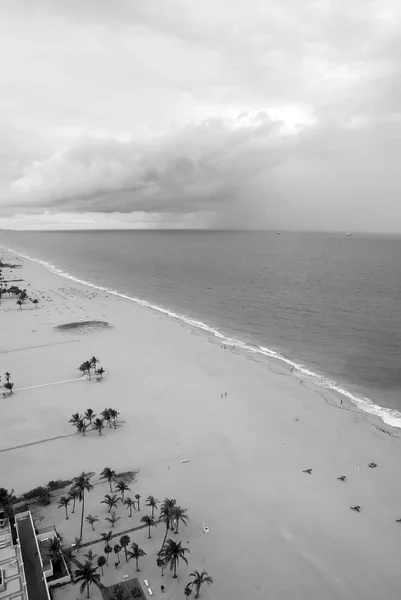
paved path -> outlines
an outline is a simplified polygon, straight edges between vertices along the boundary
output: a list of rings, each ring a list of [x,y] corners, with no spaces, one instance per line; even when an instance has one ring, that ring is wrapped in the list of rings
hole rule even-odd
[[[143,525],[137,526],[123,531],[119,531],[119,532],[112,535],[112,539],[118,537],[120,537],[129,533],[146,528],[149,526],[145,524]],[[82,548],[99,543],[104,542],[106,541],[102,538],[93,541],[87,542],[82,544],[81,547]],[[159,520],[155,520],[155,524],[159,524],[163,522],[163,519],[157,519]]]

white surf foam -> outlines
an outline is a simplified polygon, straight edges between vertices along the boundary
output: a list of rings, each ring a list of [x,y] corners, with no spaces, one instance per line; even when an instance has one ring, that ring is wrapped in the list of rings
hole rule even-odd
[[[166,308],[136,297],[130,296],[115,290],[86,281],[60,269],[51,263],[25,254],[10,248],[3,249],[16,255],[40,264],[52,272],[62,277],[80,284],[123,298],[171,317],[214,336],[224,343],[253,354],[259,354],[282,362],[289,366],[295,376],[301,376],[317,386],[334,391],[346,397],[362,411],[379,417],[385,424],[401,429],[401,413],[395,409],[386,408],[374,403],[371,399],[364,397],[358,397],[334,381],[310,370],[305,366],[295,362],[282,354],[263,346],[252,346],[225,334],[201,321],[182,314],[177,313]]]

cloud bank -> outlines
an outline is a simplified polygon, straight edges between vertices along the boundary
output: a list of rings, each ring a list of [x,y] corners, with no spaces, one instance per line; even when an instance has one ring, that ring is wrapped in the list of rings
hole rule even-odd
[[[274,1],[267,6],[258,0],[235,0],[230,8],[221,0],[193,3],[188,0],[105,1],[73,0],[6,0],[1,9],[0,52],[9,58],[0,90],[0,227],[34,228],[111,227],[209,227],[401,231],[401,179],[397,162],[401,147],[401,67],[398,59],[401,49],[401,9],[395,1],[317,2]]]

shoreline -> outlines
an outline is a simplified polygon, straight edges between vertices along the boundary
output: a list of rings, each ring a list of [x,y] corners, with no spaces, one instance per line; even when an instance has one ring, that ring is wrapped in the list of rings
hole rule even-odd
[[[25,260],[21,270],[31,297],[41,298],[37,309],[29,302],[20,310],[13,299],[4,299],[2,307],[1,372],[10,371],[15,385],[14,395],[5,397],[0,425],[0,449],[20,445],[11,452],[0,452],[1,486],[19,493],[54,480],[67,480],[83,471],[100,473],[107,465],[120,473],[139,471],[132,495],[178,498],[176,502],[188,509],[189,524],[180,531],[184,544],[190,546],[190,566],[180,565],[180,580],[158,579],[154,557],[156,545],[143,534],[135,537],[151,557],[143,561],[142,573],[150,582],[166,582],[171,600],[183,598],[184,581],[193,569],[206,570],[214,579],[214,586],[202,593],[203,600],[236,598],[318,600],[371,600],[396,597],[399,590],[399,501],[401,490],[398,429],[389,434],[378,418],[368,415],[335,394],[294,377],[277,362],[249,354],[224,351],[215,338],[157,313],[126,299],[60,277],[33,261]],[[84,435],[71,435],[70,415],[91,408],[99,415],[105,406],[114,406],[121,414],[122,428],[106,428],[101,436],[94,430]],[[39,527],[55,525],[66,543],[73,543],[79,529],[79,511],[68,522],[55,501],[34,515]],[[77,365],[95,353],[106,371],[102,382],[81,378],[74,383],[65,383],[78,376]],[[100,502],[103,493],[109,492],[108,484],[101,484],[89,495],[86,510],[107,518],[107,510]],[[58,325],[101,319],[112,326],[89,331],[61,330]],[[125,507],[121,512],[121,532],[130,522]],[[85,538],[96,540],[100,535],[87,528]],[[60,595],[56,600],[71,600],[77,596],[73,587],[69,597]],[[153,534],[161,542],[164,533],[160,527]],[[106,577],[122,576],[113,567]],[[360,515],[349,509],[360,504]],[[99,523],[100,533],[110,527]],[[93,549],[102,553],[101,543]]]
[[[10,248],[0,247],[0,249],[13,255],[19,260],[28,260],[40,265],[50,272],[62,278],[87,287],[98,290],[148,309],[169,318],[178,323],[183,327],[188,327],[198,334],[207,336],[212,343],[217,343],[234,346],[233,352],[252,358],[268,365],[271,364],[277,366],[302,384],[306,382],[319,390],[325,390],[339,399],[342,405],[344,401],[353,405],[359,411],[379,420],[387,426],[397,430],[401,429],[401,413],[395,409],[377,404],[370,398],[355,395],[340,384],[332,380],[328,376],[319,374],[310,370],[304,365],[297,363],[289,358],[264,346],[253,346],[223,333],[203,322],[152,303],[146,300],[140,299],[82,279],[64,271],[47,261],[30,256]]]

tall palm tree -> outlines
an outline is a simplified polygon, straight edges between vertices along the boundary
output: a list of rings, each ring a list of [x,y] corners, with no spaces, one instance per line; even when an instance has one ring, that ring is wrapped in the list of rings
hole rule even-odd
[[[97,561],[97,565],[101,568],[102,576],[104,575],[103,568],[106,563],[106,558],[102,555],[100,556],[99,556]]]
[[[62,548],[61,544],[60,539],[58,536],[54,536],[50,541],[48,545],[48,549],[51,560],[56,560],[61,556],[62,552]]]
[[[89,514],[86,518],[86,522],[91,525],[92,529],[92,531],[95,531],[94,524],[94,523],[99,522],[99,520],[98,516],[93,516]]]
[[[111,525],[112,528],[114,528],[115,523],[122,518],[117,516],[116,517],[116,513],[117,512],[113,511],[110,517],[106,517],[105,520],[109,521]]]
[[[213,584],[213,578],[206,573],[206,570],[201,573],[196,570],[189,576],[194,578],[193,581],[188,584],[188,586],[193,586],[196,590],[196,594],[194,598],[199,598],[201,588],[204,583],[208,583],[209,585]]]
[[[174,533],[178,535],[178,530],[180,521],[186,526],[189,519],[189,517],[185,514],[187,511],[187,509],[184,509],[180,506],[175,506],[173,509],[172,513],[173,517],[173,520],[176,526]]]
[[[104,468],[100,475],[100,479],[102,480],[106,480],[109,482],[110,488],[110,492],[112,493],[113,492],[111,483],[115,480],[116,473],[115,471],[108,467]]]
[[[170,566],[170,570],[174,572],[173,578],[177,578],[176,570],[181,558],[187,565],[188,561],[185,556],[185,553],[190,552],[190,550],[181,546],[181,541],[177,542],[173,541],[172,539],[168,539],[163,549],[162,554],[162,558],[164,558],[166,562]]]
[[[97,418],[93,421],[92,426],[92,428],[98,431],[99,435],[102,435],[102,430],[105,428],[103,419]]]
[[[153,525],[153,527],[157,527],[157,526],[154,520],[151,516],[147,515],[146,515],[142,517],[140,521],[144,523],[144,524],[148,526],[148,539],[150,539],[151,538],[150,529]]]
[[[112,532],[110,531],[106,533],[101,533],[102,540],[104,540],[107,546],[111,540],[113,536]]]
[[[133,516],[132,515],[132,508],[136,509],[135,508],[135,504],[136,505],[135,501],[128,497],[123,502],[123,504],[127,506],[127,509],[129,509],[129,517]]]
[[[113,549],[115,553],[117,556],[118,560],[118,564],[120,563],[119,552],[120,552],[122,548],[119,544],[115,544]]]
[[[166,530],[162,545],[159,554],[162,552],[167,536],[171,522],[172,516],[172,510],[176,503],[176,499],[171,499],[165,498],[161,506],[160,513],[160,517],[166,525]]]
[[[140,494],[136,493],[138,494],[135,494],[135,496],[137,503],[138,507],[138,511],[140,511],[140,498],[141,498]]]
[[[93,552],[91,548],[88,552],[89,553],[84,554],[84,558],[85,556],[89,562],[92,563],[94,559],[98,556],[97,554],[93,554]]]
[[[119,541],[122,548],[124,548],[126,562],[128,562],[127,553],[127,548],[130,542],[131,541],[129,536],[127,535],[122,535]]]
[[[88,421],[89,419],[89,423],[92,424],[92,420],[96,417],[96,415],[93,410],[93,409],[90,408],[86,410],[84,414],[84,419],[85,417]]]
[[[159,500],[153,496],[148,496],[148,497],[144,505],[152,508],[152,518],[154,518],[154,511],[157,507],[159,503]]]
[[[79,366],[79,370],[84,374],[87,373],[90,380],[91,378],[91,365],[89,361],[85,361]]]
[[[125,482],[121,480],[120,482],[119,480],[115,486],[115,490],[119,492],[120,493],[122,497],[122,501],[124,501],[124,495],[126,491],[130,491],[131,489]]]
[[[136,561],[136,571],[140,571],[138,564],[138,559],[142,557],[147,555],[144,551],[144,550],[139,547],[138,544],[134,543],[131,545],[132,551],[128,552],[128,555],[129,559],[134,558]]]
[[[65,508],[66,514],[66,520],[68,520],[69,519],[68,514],[68,507],[71,501],[71,498],[68,496],[61,496],[58,503],[58,508]]]
[[[110,513],[112,508],[118,507],[117,506],[119,501],[118,497],[114,494],[113,495],[107,494],[106,493],[105,497],[106,498],[100,502],[103,503],[107,505],[109,510],[107,511]]]
[[[10,372],[5,372],[5,378],[7,383],[9,383],[10,382],[11,374]]]
[[[82,503],[81,519],[80,534],[80,538],[82,538],[83,526],[84,515],[85,505],[85,491],[89,492],[93,489],[93,485],[89,482],[95,473],[91,472],[87,473],[83,472],[78,476],[73,478],[72,483],[72,488],[79,492],[78,500]]]
[[[109,559],[109,554],[113,551],[111,546],[109,544],[105,544],[107,545],[104,548],[104,553],[106,554],[107,560],[107,566],[109,563],[108,564]]]
[[[89,426],[88,422],[87,424],[83,418],[78,424],[77,427],[78,432],[85,436],[87,430]]]
[[[74,584],[81,583],[80,589],[80,593],[84,592],[85,588],[87,588],[87,597],[89,600],[90,594],[90,585],[93,583],[97,584],[100,583],[100,576],[96,572],[99,567],[93,567],[89,561],[86,561],[85,564],[74,572]]]

